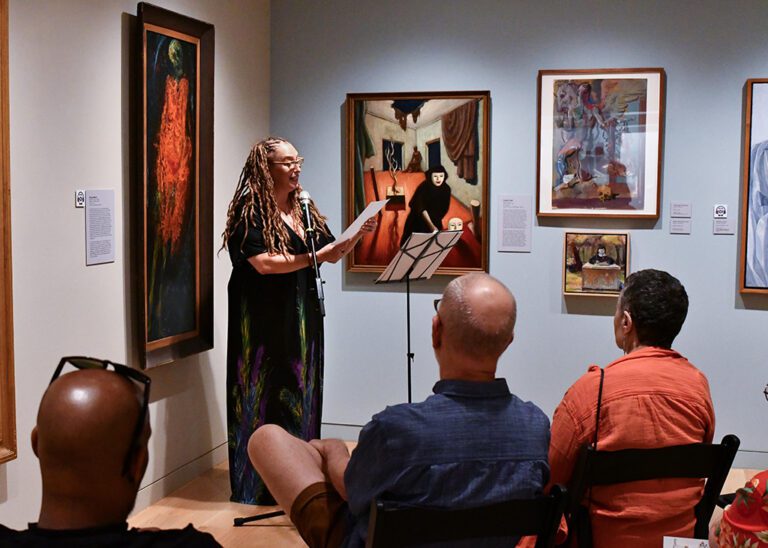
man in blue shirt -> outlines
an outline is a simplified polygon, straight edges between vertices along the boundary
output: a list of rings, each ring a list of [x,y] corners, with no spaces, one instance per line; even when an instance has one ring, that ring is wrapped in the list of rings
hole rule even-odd
[[[371,499],[378,498],[414,505],[451,508],[478,506],[513,498],[535,497],[548,481],[549,420],[538,407],[511,394],[504,379],[495,379],[498,359],[513,340],[516,311],[515,298],[501,282],[485,274],[475,273],[454,279],[445,290],[432,322],[432,342],[441,377],[432,390],[436,393],[420,403],[391,406],[374,416],[361,432],[357,447],[350,456],[342,440],[313,440],[306,444],[275,425],[264,425],[255,432],[249,442],[249,456],[279,504],[288,512],[308,546],[364,546]]]

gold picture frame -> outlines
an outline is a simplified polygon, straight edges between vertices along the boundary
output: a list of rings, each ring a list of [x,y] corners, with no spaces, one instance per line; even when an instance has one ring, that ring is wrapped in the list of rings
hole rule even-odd
[[[349,224],[372,201],[388,198],[389,202],[379,215],[379,223],[375,232],[365,236],[348,257],[346,270],[356,272],[382,272],[409,234],[449,228],[462,231],[459,241],[437,270],[437,274],[459,275],[467,272],[488,270],[489,238],[488,230],[490,185],[490,91],[455,91],[447,92],[350,93],[346,98],[347,137],[347,220]],[[442,170],[446,181],[432,184],[432,173]],[[424,213],[430,215],[430,223],[423,220]]]

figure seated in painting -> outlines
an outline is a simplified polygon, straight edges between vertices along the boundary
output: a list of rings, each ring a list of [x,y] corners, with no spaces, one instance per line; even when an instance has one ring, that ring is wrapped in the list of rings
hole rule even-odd
[[[432,390],[436,393],[420,403],[394,405],[375,415],[360,433],[359,442],[351,456],[342,440],[301,441],[274,424],[259,427],[249,441],[249,453],[253,464],[310,547],[363,546],[366,538],[370,501],[382,498],[395,502],[449,508],[479,506],[513,498],[535,497],[549,476],[546,455],[549,433],[548,419],[538,407],[511,394],[504,379],[495,377],[498,359],[512,341],[516,314],[515,298],[502,283],[486,274],[474,273],[450,281],[432,319],[432,341],[441,379]],[[511,539],[496,539],[498,545],[514,545]]]
[[[148,442],[151,432],[148,413],[149,378],[136,370],[106,361],[78,357],[62,359],[42,400],[31,438],[33,451],[39,460],[42,479],[42,501],[38,521],[23,531],[16,531],[0,525],[0,545],[32,547],[65,546],[102,546],[213,547],[220,546],[210,534],[197,531],[190,525],[181,530],[149,530],[129,529],[126,520],[134,506],[137,493],[148,462]],[[60,375],[66,365],[73,366],[79,370]]]
[[[412,157],[405,171],[412,173],[419,172],[423,171],[422,166],[422,155],[417,146],[413,146],[413,150]]]
[[[410,209],[404,225],[403,234],[400,241],[401,247],[412,233],[428,233],[443,230],[443,219],[449,209],[451,194],[451,190],[447,182],[448,177],[446,169],[441,165],[430,168],[425,174],[425,178],[415,191],[408,205]]]
[[[615,260],[611,257],[606,254],[606,247],[603,245],[599,245],[596,254],[592,256],[589,260],[589,265],[597,265],[606,266],[615,264]]]

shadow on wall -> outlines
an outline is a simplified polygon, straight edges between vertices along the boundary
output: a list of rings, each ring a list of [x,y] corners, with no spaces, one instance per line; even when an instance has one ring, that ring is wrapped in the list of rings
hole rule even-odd
[[[170,482],[163,491],[170,492],[190,480],[185,474],[173,474],[182,468],[207,455],[226,440],[213,440],[213,425],[223,424],[223,418],[217,412],[210,416],[208,402],[215,400],[212,365],[208,354],[201,354],[146,371],[152,379],[152,393],[151,403],[156,403],[153,407],[155,431],[150,442],[150,470],[145,480],[151,483],[164,479]]]
[[[7,466],[0,466],[0,504],[7,502],[8,498],[8,491],[7,470]]]
[[[563,304],[562,308],[563,312],[570,314],[602,316],[613,317],[616,311],[617,297],[609,297],[599,296],[595,297],[575,295],[563,297]]]
[[[133,60],[136,48],[134,35],[136,31],[137,17],[123,12],[121,19],[121,41],[122,45],[121,60],[121,101],[122,181],[122,208],[123,230],[122,254],[123,260],[126,360],[129,365],[138,366],[139,356],[135,346],[136,333],[133,327],[137,324],[138,314],[135,304],[136,300],[131,290],[133,286],[132,272],[134,256],[131,244],[134,239],[132,231],[136,229],[131,222],[131,193],[137,172],[136,167],[136,118],[132,108],[136,95],[135,64]]]

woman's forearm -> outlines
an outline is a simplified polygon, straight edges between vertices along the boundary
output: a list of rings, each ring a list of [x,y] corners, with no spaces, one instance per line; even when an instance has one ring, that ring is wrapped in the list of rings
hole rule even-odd
[[[290,254],[277,254],[271,255],[268,253],[262,253],[248,258],[248,260],[255,269],[261,274],[283,274],[293,272],[311,266],[311,257],[310,253],[305,253],[296,255]]]

